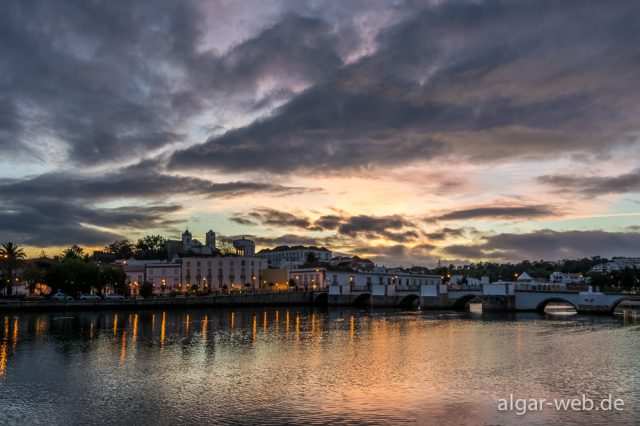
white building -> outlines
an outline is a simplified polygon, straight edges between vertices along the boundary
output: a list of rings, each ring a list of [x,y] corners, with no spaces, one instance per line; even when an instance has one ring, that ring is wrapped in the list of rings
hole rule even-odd
[[[588,278],[585,278],[582,274],[578,274],[557,272],[553,272],[550,276],[549,282],[557,284],[585,284],[588,280]]]
[[[267,260],[261,257],[253,256],[242,256],[226,255],[228,256],[210,257],[204,257],[190,256],[182,258],[181,269],[181,284],[191,288],[194,284],[201,289],[217,290],[225,287],[230,288],[244,287],[249,283],[251,287],[258,288],[260,281],[261,271],[267,268]]]
[[[339,285],[343,286],[348,285],[359,287],[369,287],[373,285],[395,285],[399,287],[416,287],[429,284],[436,285],[442,284],[442,279],[439,275],[421,274],[415,274],[403,271],[401,272],[396,269],[394,270],[378,271],[325,271],[325,285]],[[296,271],[292,269],[292,275]]]
[[[615,257],[609,262],[600,264],[593,267],[591,271],[598,273],[606,273],[615,271],[619,271],[627,268],[634,269],[632,268],[640,269],[640,258],[636,257]]]
[[[182,268],[180,262],[174,262],[170,263],[166,262],[155,263],[147,264],[145,268],[145,273],[146,281],[153,285],[153,292],[157,294],[164,294],[165,292],[178,291],[182,290],[181,283],[182,285]]]
[[[120,262],[115,262],[122,264],[122,268],[125,273],[127,277],[127,284],[142,284],[147,280],[146,275],[146,265],[151,264],[163,262],[159,259],[151,260],[137,260],[132,258],[132,259],[125,260]]]
[[[258,256],[264,256],[268,261],[269,266],[276,268],[298,268],[305,264],[311,255],[318,261],[323,262],[329,262],[332,257],[331,251],[323,247],[307,246],[285,246],[276,247],[272,249],[264,249],[258,252]]]

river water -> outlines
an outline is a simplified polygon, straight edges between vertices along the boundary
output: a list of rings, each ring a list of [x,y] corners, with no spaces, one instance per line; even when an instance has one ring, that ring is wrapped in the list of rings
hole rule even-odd
[[[537,424],[631,424],[640,422],[640,322],[632,312],[616,317],[580,316],[553,319],[542,315],[489,315],[449,312],[341,309],[317,310],[302,307],[267,308],[28,313],[0,313],[0,424],[162,424]],[[583,395],[598,401],[611,395],[624,401],[622,411],[566,411],[547,406],[520,415],[514,410],[499,410],[500,399],[546,399],[579,397]]]

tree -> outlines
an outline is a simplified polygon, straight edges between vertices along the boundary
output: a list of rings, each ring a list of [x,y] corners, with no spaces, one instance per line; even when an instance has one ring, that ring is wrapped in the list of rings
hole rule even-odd
[[[122,240],[118,240],[106,246],[104,250],[106,252],[114,255],[116,259],[128,259],[134,256],[134,246],[127,238]]]
[[[82,259],[70,257],[58,263],[53,265],[45,276],[45,282],[51,287],[52,291],[57,289],[67,293],[74,294],[81,292],[90,292],[93,287],[99,287],[101,280],[101,274],[98,266],[93,263],[83,261]]]
[[[65,259],[84,259],[86,255],[83,248],[79,247],[79,246],[74,244],[74,245],[68,248],[63,251],[63,255]]]
[[[136,247],[135,256],[138,259],[143,259],[147,260],[154,259],[163,259],[167,257],[167,253],[165,247],[166,239],[160,235],[147,235],[137,240]]]
[[[115,293],[121,294],[125,295],[129,293],[127,284],[126,282],[127,278],[126,273],[119,269],[107,268],[100,271],[100,275],[99,280],[101,287],[98,292],[102,292],[107,285],[112,288]]]
[[[34,264],[31,264],[23,268],[22,274],[23,280],[27,283],[27,287],[30,295],[34,293],[38,283],[42,282],[44,278],[44,274],[42,270]]]
[[[151,297],[153,294],[154,287],[152,283],[147,281],[145,281],[141,286],[140,291],[140,295],[145,298]]]
[[[6,242],[0,248],[0,256],[4,264],[6,273],[5,282],[7,289],[7,294],[11,296],[12,290],[12,284],[14,276],[14,272],[20,260],[21,260],[27,257],[23,250],[13,242]]]

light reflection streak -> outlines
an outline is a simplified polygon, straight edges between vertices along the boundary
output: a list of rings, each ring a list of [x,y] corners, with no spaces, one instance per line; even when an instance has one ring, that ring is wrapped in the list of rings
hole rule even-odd
[[[17,345],[18,335],[18,316],[14,317],[13,329],[12,338],[12,352],[14,352]]]
[[[124,364],[126,356],[126,330],[124,330],[122,334],[121,341],[121,347],[119,363],[119,367],[122,367]]]
[[[257,317],[254,313],[253,319],[253,323],[252,332],[253,330],[252,342],[255,344],[257,336]]]
[[[263,316],[263,333],[265,337],[267,334],[267,312],[265,309]]]
[[[162,314],[161,327],[160,334],[161,352],[162,352],[164,348],[165,339],[166,319],[166,313],[164,310]]]
[[[285,322],[286,326],[286,333],[288,334],[290,330],[290,314],[289,310],[286,310],[286,318]]]
[[[6,372],[7,363],[7,359],[8,341],[7,343],[9,332],[9,317],[5,315],[4,320],[4,331],[3,336],[2,343],[0,347],[0,376],[3,376]]]
[[[114,314],[114,319],[113,332],[113,336],[116,337],[117,331],[118,317],[118,313]]]
[[[136,342],[137,340],[138,321],[138,314],[136,314],[134,315],[133,324],[133,331],[132,342]]]
[[[202,320],[202,328],[201,332],[202,336],[202,343],[205,344],[207,340],[208,328],[208,316],[209,315],[205,314]]]
[[[353,315],[351,315],[350,318],[350,341],[353,341],[355,328],[355,319]]]
[[[296,322],[295,329],[296,340],[299,341],[300,339],[300,322],[299,313],[296,313],[295,322]]]
[[[279,312],[280,311],[276,310],[275,315],[275,328],[276,334],[278,334],[279,328]]]
[[[185,331],[187,336],[188,336],[189,330],[190,321],[190,317],[188,313],[186,315],[186,320]]]

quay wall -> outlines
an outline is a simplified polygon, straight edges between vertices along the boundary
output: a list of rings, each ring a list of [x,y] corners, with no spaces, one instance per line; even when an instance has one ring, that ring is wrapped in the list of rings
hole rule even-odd
[[[185,297],[113,300],[74,300],[66,302],[48,301],[26,301],[0,300],[0,311],[32,311],[65,310],[136,309],[195,307],[224,307],[247,306],[296,305],[313,305],[314,296],[318,293],[310,292],[279,292],[277,293],[253,293],[233,295],[220,295]]]

